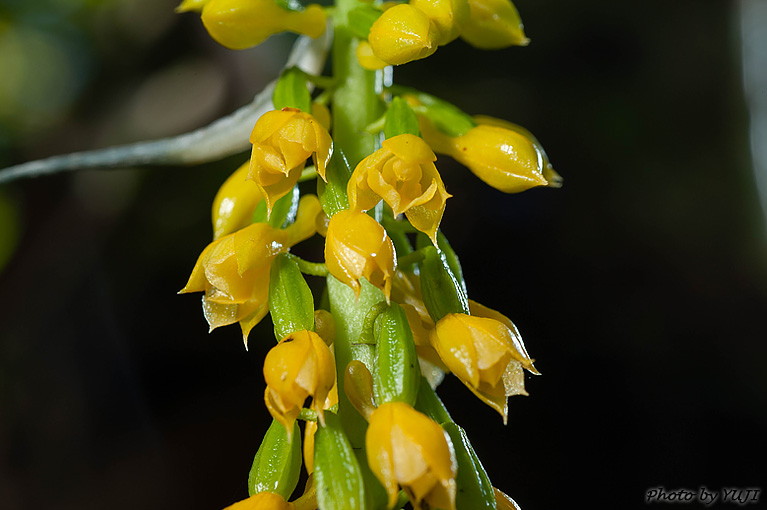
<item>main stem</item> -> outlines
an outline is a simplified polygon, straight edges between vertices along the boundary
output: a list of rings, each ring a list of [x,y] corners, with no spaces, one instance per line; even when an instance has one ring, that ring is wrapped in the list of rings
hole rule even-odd
[[[363,69],[358,62],[356,51],[359,41],[348,28],[348,13],[362,3],[357,0],[336,0],[334,18],[335,31],[332,52],[333,73],[338,86],[333,95],[333,138],[335,147],[343,151],[352,169],[363,159],[376,149],[376,137],[364,129],[375,121],[383,114],[384,106],[376,91],[383,90],[383,73]],[[344,391],[343,380],[346,366],[355,356],[351,344],[357,341],[364,311],[362,310],[368,299],[359,299],[351,306],[334,306],[333,311],[341,324],[335,342],[339,403],[339,415],[353,447],[360,450],[364,445],[364,433],[367,424],[351,405]]]

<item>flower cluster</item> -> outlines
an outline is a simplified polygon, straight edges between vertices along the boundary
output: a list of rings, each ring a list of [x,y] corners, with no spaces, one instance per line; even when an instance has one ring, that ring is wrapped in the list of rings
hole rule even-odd
[[[221,186],[213,205],[213,241],[203,250],[182,293],[202,292],[203,312],[211,329],[239,322],[246,345],[253,326],[270,314],[277,342],[264,359],[265,404],[274,419],[255,457],[248,484],[251,497],[233,505],[231,509],[394,509],[409,501],[414,509],[439,508],[447,510],[513,508],[516,504],[491,484],[463,429],[454,422],[434,390],[448,371],[458,378],[473,394],[507,420],[509,395],[526,395],[524,371],[538,374],[515,325],[504,315],[469,299],[459,259],[440,228],[449,195],[438,168],[437,154],[450,156],[491,186],[506,193],[562,184],[537,139],[522,127],[493,118],[467,115],[455,106],[418,90],[390,86],[384,90],[374,70],[423,58],[459,37],[484,50],[528,43],[518,13],[509,0],[412,0],[405,4],[372,4],[357,0],[338,0],[332,12],[335,64],[333,77],[312,76],[291,67],[275,85],[274,109],[261,116],[251,132],[252,156]],[[272,34],[288,30],[317,38],[326,28],[326,10],[285,0],[185,0],[178,10],[201,12],[203,24],[214,39],[233,50],[253,46]],[[324,237],[324,262],[310,262],[291,253],[291,248],[317,234]],[[302,465],[311,476],[303,493],[290,504]],[[315,297],[305,276],[325,277],[327,289]],[[313,85],[324,90],[312,99]],[[302,435],[297,420],[305,422]]]

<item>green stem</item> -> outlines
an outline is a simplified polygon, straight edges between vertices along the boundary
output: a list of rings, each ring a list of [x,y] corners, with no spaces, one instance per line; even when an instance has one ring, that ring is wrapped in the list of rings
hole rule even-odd
[[[288,253],[287,257],[296,262],[299,268],[302,273],[314,276],[326,277],[329,272],[325,263],[316,263],[305,260],[293,254]]]
[[[425,250],[429,247],[416,250],[408,254],[398,257],[397,264],[398,262],[398,266],[409,265],[420,261],[425,258]]]

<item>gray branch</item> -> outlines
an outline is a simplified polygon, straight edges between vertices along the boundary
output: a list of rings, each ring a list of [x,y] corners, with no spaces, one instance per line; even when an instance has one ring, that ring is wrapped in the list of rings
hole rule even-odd
[[[259,92],[250,104],[197,130],[177,136],[88,151],[77,152],[24,163],[0,170],[0,184],[21,178],[34,177],[73,170],[102,168],[106,169],[142,165],[191,165],[217,160],[246,150],[250,146],[249,135],[259,117],[273,108],[272,97],[276,79]],[[314,39],[303,36],[299,37],[292,49],[285,67],[298,66],[307,73],[318,74],[322,71],[332,39],[332,29],[329,28],[320,38]]]

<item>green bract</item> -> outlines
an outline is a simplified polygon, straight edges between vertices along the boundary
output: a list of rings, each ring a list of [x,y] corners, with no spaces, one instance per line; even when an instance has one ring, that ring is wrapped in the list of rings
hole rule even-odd
[[[325,416],[326,425],[320,427],[316,434],[314,455],[315,467],[314,474],[317,486],[317,499],[320,510],[366,510],[367,506],[364,483],[358,462],[351,445],[342,428],[340,419],[332,413],[327,412]]]
[[[300,436],[298,426],[294,424],[292,440],[288,441],[285,427],[274,419],[271,425],[267,431],[255,456],[248,478],[248,491],[250,495],[265,491],[277,493],[287,499],[292,493],[297,485],[301,466],[301,451]]]

